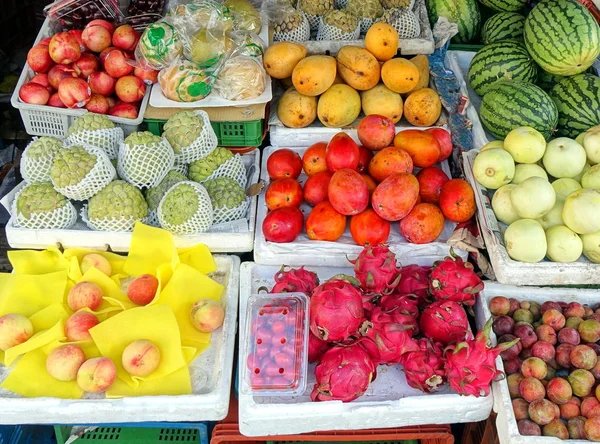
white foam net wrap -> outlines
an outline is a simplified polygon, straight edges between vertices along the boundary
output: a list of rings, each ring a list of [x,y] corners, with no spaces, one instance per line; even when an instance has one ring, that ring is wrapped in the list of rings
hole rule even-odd
[[[160,222],[159,222],[157,210],[149,210],[147,219],[147,223],[152,226],[156,227],[160,227]]]
[[[334,7],[337,9],[343,9],[347,6],[348,0],[334,0]]]
[[[310,31],[317,31],[319,28],[320,20],[321,22],[320,16],[311,14],[305,13],[305,15],[308,21],[310,27]]]
[[[206,112],[199,110],[193,112],[198,116],[202,118],[204,124],[200,136],[193,142],[189,146],[181,148],[181,153],[176,155],[176,163],[183,163],[187,164],[204,157],[211,153],[218,146],[218,139],[210,123],[210,120]]]
[[[361,35],[365,35],[368,31],[371,26],[375,23],[375,20],[370,18],[362,18],[360,21],[360,33]]]
[[[397,9],[392,14],[392,19],[390,23],[396,30],[398,33],[399,37],[404,39],[415,38],[419,36],[421,31],[420,24],[418,19],[411,9]]]
[[[158,185],[169,171],[173,168],[175,161],[175,154],[169,142],[163,137],[159,144],[147,146],[143,145],[131,146],[123,142],[120,146],[118,158],[117,171],[120,177],[138,188],[142,188],[146,187],[150,188]]]
[[[50,181],[50,170],[52,163],[53,156],[40,156],[37,158],[33,158],[28,155],[28,149],[38,138],[34,137],[32,141],[27,146],[22,154],[20,164],[20,174],[27,183],[40,182],[46,182]]]
[[[177,171],[186,176],[188,176],[189,169],[189,165],[185,163],[179,163],[176,161],[175,161],[172,169],[176,170]]]
[[[84,204],[81,210],[81,215],[82,219],[90,229],[100,231],[123,232],[129,232],[133,231],[134,226],[137,221],[147,224],[148,222],[148,216],[140,219],[131,216],[118,218],[104,218],[90,219],[88,216],[88,205]]]
[[[70,145],[75,145],[82,144],[96,147],[102,149],[110,159],[116,159],[120,145],[124,139],[124,134],[122,128],[118,127],[112,128],[94,130],[85,130],[76,132],[70,135],[67,139],[67,143]]]
[[[238,183],[242,188],[246,189],[247,179],[247,175],[246,170],[241,157],[238,153],[217,168],[206,180],[215,179],[221,177],[228,177],[232,179]]]
[[[250,200],[249,198],[246,198],[244,202],[235,208],[224,208],[213,207],[213,211],[214,215],[213,223],[216,224],[234,221],[245,218],[249,206]]]
[[[210,198],[205,188],[200,184],[190,181],[186,181],[176,184],[170,188],[162,199],[158,207],[157,214],[159,225],[170,232],[180,235],[191,235],[201,233],[207,231],[213,223],[214,214]],[[170,192],[183,184],[187,184],[193,187],[198,197],[198,207],[195,213],[183,223],[175,225],[168,222],[163,212],[164,208],[163,205]]]
[[[17,212],[17,201],[24,187],[16,194],[11,206],[14,224],[14,227],[32,229],[69,229],[77,222],[77,212],[72,203],[67,201],[65,205],[50,212],[36,213],[31,213],[28,218],[24,214]]]
[[[293,30],[288,32],[274,32],[273,37],[274,42],[305,42],[310,40],[310,36],[311,28],[309,21],[304,13],[302,11],[302,22],[300,26]]]
[[[360,25],[358,25],[354,31],[350,33],[346,33],[335,27],[325,24],[321,19],[318,29],[316,40],[319,41],[354,40],[358,39],[360,35]]]
[[[92,146],[82,145],[86,150],[96,156],[96,162],[94,166],[86,176],[77,184],[59,188],[53,183],[57,191],[66,197],[78,201],[86,200],[92,197],[100,191],[116,177],[116,171],[106,153],[100,149]]]

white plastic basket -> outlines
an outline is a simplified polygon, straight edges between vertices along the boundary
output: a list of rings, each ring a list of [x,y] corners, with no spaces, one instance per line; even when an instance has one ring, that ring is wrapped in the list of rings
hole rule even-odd
[[[35,74],[26,62],[25,65],[11,97],[11,104],[14,108],[19,109],[26,131],[29,135],[44,136],[52,136],[61,138],[65,137],[69,128],[77,117],[88,111],[84,109],[75,109],[59,108],[43,105],[35,105],[22,102],[19,97],[19,91],[22,85],[28,82]],[[106,115],[111,121],[118,125],[123,129],[125,136],[137,130],[142,121],[149,100],[151,87],[146,87],[146,93],[141,103],[137,119],[130,119]],[[43,24],[34,44],[51,35],[49,23],[47,18]]]
[[[600,297],[597,290],[587,290],[572,288],[540,288],[534,287],[522,288],[494,283],[486,281],[485,290],[479,294],[475,308],[475,313],[477,326],[479,330],[491,316],[488,306],[489,299],[499,295],[520,300],[535,301],[541,304],[546,301],[555,301],[576,302],[594,305],[600,301]],[[519,434],[506,379],[492,383],[493,409],[497,413],[496,424],[499,439],[501,444],[555,444],[560,442],[557,438],[537,436],[523,436]],[[586,440],[569,440],[569,444],[580,444],[591,443]],[[504,370],[502,360],[499,356],[495,362],[499,369]],[[496,337],[492,331],[491,336],[492,342],[496,344]]]
[[[93,231],[79,218],[75,225],[69,230],[35,230],[16,228],[13,215],[6,226],[6,234],[9,245],[13,248],[26,248],[43,249],[49,246],[61,246],[65,248],[76,247],[101,250],[111,250],[117,252],[124,252],[128,251],[131,239],[131,232],[111,232]],[[196,235],[184,236],[173,235],[177,249],[202,243],[206,244],[213,253],[239,253],[252,251],[253,247],[256,219],[257,195],[251,198],[246,218],[236,222],[214,225],[207,232]],[[259,180],[260,154],[259,149],[241,156],[248,174],[248,183],[253,184]],[[0,201],[3,206],[10,212],[11,204],[17,192],[25,183],[17,186]]]
[[[228,413],[235,343],[238,299],[240,259],[236,256],[214,255],[218,269],[213,277],[225,286],[223,301],[226,311],[223,326],[212,333],[210,347],[191,364],[192,386],[193,394],[177,396],[146,396],[115,399],[86,399],[72,400],[47,397],[37,398],[22,398],[0,389],[0,424],[86,424],[156,422],[218,421],[226,417]],[[0,381],[6,376],[6,368],[0,365]]]
[[[287,435],[326,430],[349,430],[397,427],[417,425],[459,423],[482,421],[489,416],[493,403],[492,396],[483,397],[461,396],[450,391],[446,384],[437,394],[425,394],[408,386],[401,366],[379,366],[376,379],[363,396],[350,403],[343,403],[339,401],[311,402],[309,396],[315,382],[314,373],[314,364],[310,364],[308,372],[307,390],[301,396],[289,398],[266,397],[256,398],[250,394],[248,383],[241,377],[239,381],[239,400],[240,432],[247,436]],[[273,277],[280,267],[258,265],[252,262],[246,262],[241,265],[240,278],[240,344],[245,344],[245,315],[250,294],[257,293],[260,286],[272,287],[274,283]],[[352,269],[347,267],[307,267],[307,269],[316,272],[322,281],[340,273],[352,274]],[[244,375],[245,360],[242,356],[239,362],[239,375]]]

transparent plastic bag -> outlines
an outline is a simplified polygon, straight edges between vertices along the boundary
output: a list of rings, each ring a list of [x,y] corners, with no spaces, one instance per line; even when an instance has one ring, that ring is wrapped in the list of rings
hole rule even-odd
[[[143,68],[159,70],[166,68],[176,61],[183,52],[183,45],[178,31],[174,25],[172,18],[166,18],[148,26],[141,35],[140,39],[135,51],[136,62]]]
[[[267,17],[271,26],[273,26],[274,36],[273,34],[274,41],[290,41],[299,42],[308,41],[310,38],[311,25],[306,14],[294,7],[289,0],[264,0],[262,4],[262,14]]]
[[[177,0],[169,2],[168,7],[169,11],[167,15],[173,18],[175,23],[178,28],[186,28],[186,31],[194,31],[200,29],[220,29],[226,32],[233,30],[234,22],[234,17],[228,7],[222,4],[212,0]]]
[[[259,9],[249,0],[224,0],[223,4],[228,7],[233,16],[234,24],[233,29],[237,31],[247,31],[259,34],[262,26]]]
[[[229,57],[244,56],[260,58],[263,56],[267,46],[263,40],[256,34],[251,32],[243,32],[241,31],[230,33],[235,48]]]
[[[191,102],[201,100],[210,94],[216,77],[211,73],[186,60],[179,60],[167,68],[161,70],[158,75],[159,84],[163,93],[168,99],[180,102]]]
[[[225,99],[235,101],[253,99],[260,96],[264,91],[266,87],[266,73],[260,61],[256,57],[239,56],[235,56],[228,59],[224,64],[218,75],[213,88],[218,95]]]

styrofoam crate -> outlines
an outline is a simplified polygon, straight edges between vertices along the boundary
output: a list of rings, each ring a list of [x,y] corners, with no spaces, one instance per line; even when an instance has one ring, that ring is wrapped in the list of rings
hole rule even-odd
[[[212,333],[210,347],[190,365],[193,394],[176,396],[145,396],[116,399],[84,399],[72,400],[47,397],[33,398],[23,398],[0,388],[0,424],[93,424],[114,423],[219,421],[227,416],[229,405],[235,343],[238,301],[240,260],[237,256],[214,255],[218,270],[210,276],[226,287],[222,298],[226,312],[223,325]],[[0,364],[0,382],[7,374],[7,369]]]
[[[356,245],[350,234],[349,225],[349,217],[346,231],[338,241],[334,242],[310,240],[304,231],[295,241],[288,243],[273,243],[266,240],[262,231],[262,224],[268,212],[265,201],[265,193],[259,195],[254,250],[254,259],[259,264],[280,265],[348,266],[348,256],[357,255],[362,251],[363,247]],[[453,232],[456,224],[446,220],[444,229],[438,240],[428,244],[409,244],[400,233],[398,223],[392,223],[390,234],[387,243],[402,264],[414,263],[421,265],[432,265],[434,261],[448,255],[450,247],[446,242]],[[266,147],[264,151],[261,173],[261,179],[268,184],[270,180],[268,176],[266,165],[268,157],[279,148],[275,147]],[[304,213],[306,218],[312,207],[304,203],[300,208]],[[447,175],[451,176],[447,161],[443,161],[441,167]],[[290,148],[301,156],[307,148]],[[303,185],[308,177],[303,173],[298,179]],[[466,260],[467,253],[461,250],[454,251]]]
[[[486,281],[484,290],[479,294],[475,307],[475,313],[477,328],[481,329],[485,323],[491,316],[488,306],[489,300],[495,296],[503,296],[517,299],[521,301],[535,301],[541,304],[546,301],[552,301],[577,302],[592,305],[600,302],[600,295],[597,290],[588,290],[572,288],[547,288],[510,286]],[[492,392],[494,400],[494,410],[497,414],[496,426],[501,444],[555,444],[560,442],[557,437],[523,436],[518,432],[517,424],[512,407],[508,386],[505,379],[501,379],[492,383]],[[496,363],[498,369],[504,370],[502,359],[498,356]],[[591,442],[586,440],[569,440],[568,443],[582,444]],[[496,344],[496,337],[492,331],[491,336],[492,343]]]
[[[42,136],[52,136],[60,138],[65,137],[69,128],[73,123],[76,118],[87,112],[85,109],[75,109],[59,108],[43,105],[35,105],[22,102],[19,97],[19,93],[21,86],[31,79],[35,74],[30,68],[26,62],[11,97],[11,104],[14,108],[19,109],[26,131],[29,135]],[[110,120],[122,128],[126,136],[133,132],[138,130],[139,126],[142,122],[150,95],[151,88],[148,84],[146,88],[146,93],[141,103],[137,119],[131,119],[111,116],[107,115]],[[43,24],[34,44],[51,35],[49,21],[47,18]]]
[[[129,250],[132,232],[116,232],[96,231],[92,230],[82,221],[80,215],[74,227],[65,230],[53,229],[45,229],[35,230],[15,227],[13,215],[10,219],[6,226],[6,235],[9,245],[14,248],[33,248],[42,249],[51,246],[61,246],[65,248],[79,247],[89,249],[106,250],[110,249],[116,252],[125,252]],[[194,235],[172,235],[177,248],[183,248],[203,243],[214,253],[239,253],[252,251],[254,243],[254,234],[256,222],[256,210],[258,197],[253,195],[245,219],[231,223],[221,224],[214,226],[207,232]],[[247,169],[248,183],[253,184],[259,180],[260,150],[241,155]],[[13,200],[18,190],[25,185],[23,181],[3,198],[0,202],[10,213]]]
[[[452,393],[446,384],[437,394],[426,394],[408,386],[401,366],[378,366],[377,377],[363,396],[349,403],[339,401],[311,402],[309,396],[315,383],[314,364],[310,364],[308,372],[307,391],[300,397],[267,397],[255,398],[250,394],[248,384],[240,375],[239,386],[239,412],[241,433],[247,436],[287,435],[327,430],[351,430],[419,425],[474,422],[484,420],[489,416],[493,403],[492,396],[476,398]],[[274,283],[273,277],[280,267],[259,265],[252,262],[246,262],[241,265],[240,278],[240,344],[245,343],[245,315],[250,295],[256,293],[261,286],[273,287]],[[316,272],[322,282],[338,273],[352,274],[352,269],[347,267],[311,267],[306,269]],[[240,357],[238,371],[242,376],[245,363],[244,357]]]

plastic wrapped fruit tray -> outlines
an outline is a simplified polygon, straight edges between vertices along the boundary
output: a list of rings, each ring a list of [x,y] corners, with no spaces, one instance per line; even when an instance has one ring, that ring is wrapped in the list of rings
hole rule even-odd
[[[495,296],[504,296],[508,298],[514,298],[520,301],[535,301],[541,304],[546,301],[552,301],[577,302],[593,306],[600,301],[600,297],[597,290],[589,290],[570,288],[544,288],[530,287],[526,289],[514,286],[509,286],[490,282],[486,282],[485,288],[480,294],[474,307],[477,327],[481,328],[492,315],[488,307],[489,300]],[[519,433],[506,380],[502,379],[492,383],[493,409],[497,413],[496,424],[500,444],[554,444],[558,442],[558,438],[539,436],[524,436]],[[498,369],[504,370],[502,358],[498,356],[496,363]],[[587,440],[569,440],[568,442],[574,444],[582,444],[591,442]],[[491,336],[492,343],[496,344],[496,337],[492,331]]]
[[[482,397],[462,396],[452,393],[446,385],[437,394],[426,394],[408,386],[400,366],[378,366],[377,377],[363,396],[350,403],[343,403],[339,401],[311,402],[309,396],[315,383],[314,364],[308,366],[307,388],[302,395],[289,397],[256,397],[252,395],[248,383],[240,377],[239,400],[240,432],[247,436],[287,435],[326,430],[353,430],[435,424],[462,423],[481,421],[489,416],[493,402],[492,396]],[[281,267],[258,265],[252,262],[244,262],[240,268],[240,344],[245,344],[245,316],[250,296],[257,293],[261,286],[271,288],[274,284],[273,276]],[[318,267],[306,268],[317,273],[321,282],[337,274],[352,274],[352,268]],[[241,375],[246,362],[240,358],[238,365]]]
[[[44,229],[36,230],[15,227],[12,216],[6,226],[6,235],[9,245],[14,248],[26,248],[43,249],[49,246],[76,247],[101,250],[111,250],[117,252],[128,252],[132,234],[128,232],[110,232],[90,230],[80,217],[72,228],[67,230],[55,229]],[[230,223],[215,225],[207,232],[196,235],[183,236],[173,235],[176,247],[181,248],[203,243],[214,253],[238,253],[252,251],[253,246],[256,215],[257,197],[253,196],[251,200],[245,219]],[[260,152],[258,150],[241,155],[246,168],[249,185],[258,182]],[[17,192],[26,183],[22,182],[4,197],[0,203],[11,213],[12,203]]]
[[[69,128],[77,117],[87,112],[85,109],[71,109],[59,108],[43,105],[35,105],[22,102],[19,97],[19,92],[22,86],[30,80],[35,74],[26,62],[25,65],[11,97],[11,104],[14,108],[19,109],[26,131],[29,135],[40,136],[52,136],[62,138],[66,135]],[[122,128],[126,136],[132,132],[137,131],[143,119],[150,95],[151,87],[146,87],[146,93],[141,103],[137,119],[131,119],[111,116],[107,116],[109,119]],[[43,24],[34,44],[47,37],[51,36],[50,23],[47,18]]]
[[[190,364],[193,391],[192,395],[168,396],[145,396],[115,399],[96,398],[92,399],[61,399],[48,397],[34,398],[21,398],[12,393],[0,389],[0,424],[21,424],[25,423],[46,424],[114,424],[148,422],[183,422],[218,421],[226,417],[229,405],[236,331],[240,260],[237,256],[215,255],[217,271],[209,275],[225,287],[223,295],[226,313],[223,325],[212,333],[210,347]],[[0,381],[6,377],[7,369],[0,364]]]

